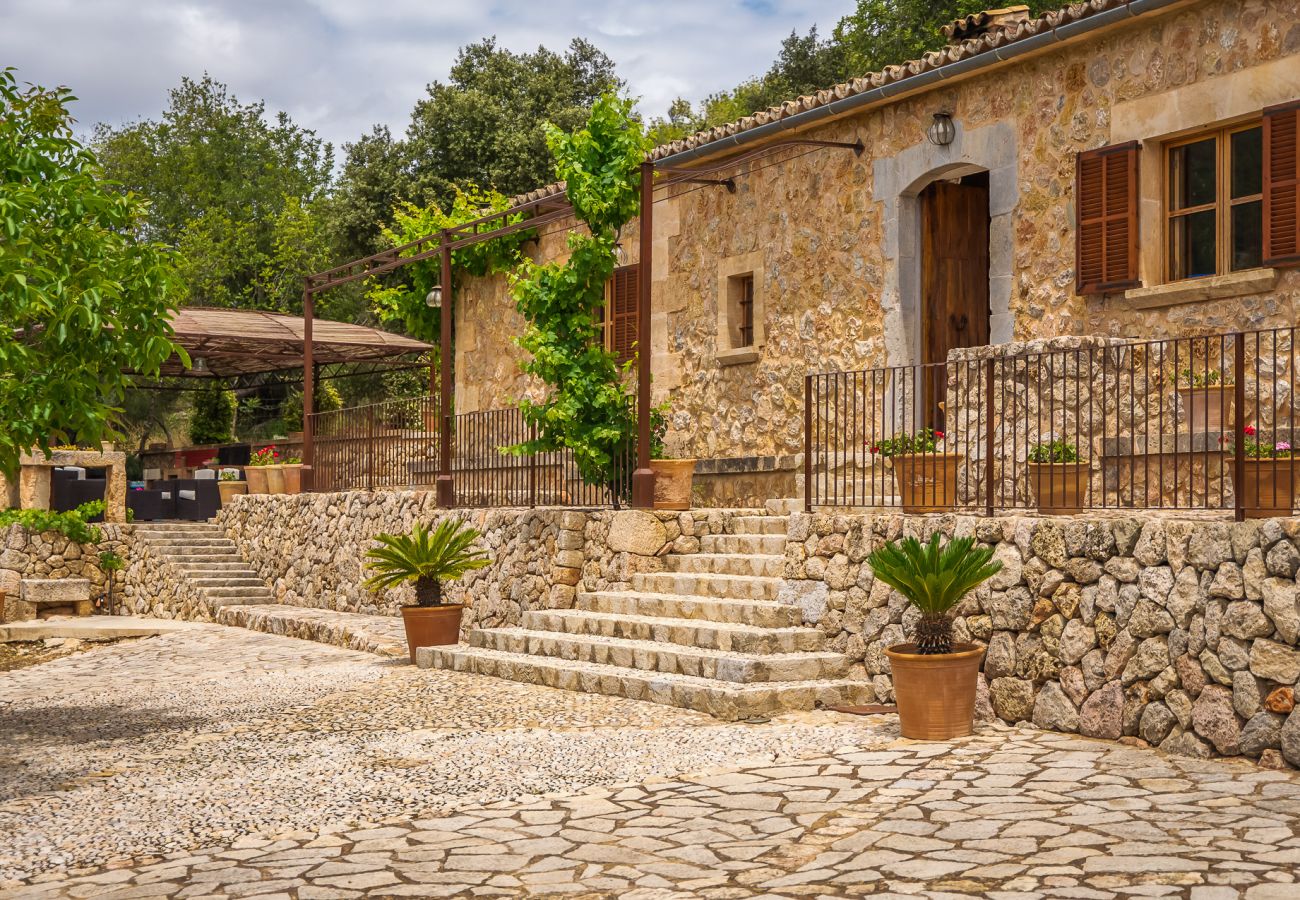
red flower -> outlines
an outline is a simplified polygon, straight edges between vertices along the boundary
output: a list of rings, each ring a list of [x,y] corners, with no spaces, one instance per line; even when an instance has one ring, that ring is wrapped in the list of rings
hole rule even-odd
[[[945,433],[937,430],[933,432],[935,439],[941,439],[945,437]]]
[[[874,454],[875,453],[879,453],[880,449],[878,445],[874,446],[870,446],[870,452]]]
[[[1248,425],[1244,427],[1244,434],[1252,436],[1256,434],[1256,430],[1254,426]]]

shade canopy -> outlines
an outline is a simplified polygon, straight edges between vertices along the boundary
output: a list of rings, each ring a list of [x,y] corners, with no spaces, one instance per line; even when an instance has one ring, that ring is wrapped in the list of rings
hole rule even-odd
[[[172,320],[174,331],[173,341],[188,351],[194,366],[186,370],[175,354],[162,366],[161,375],[221,378],[302,368],[304,348],[304,318],[263,311],[198,307],[178,309]],[[432,346],[420,341],[368,327],[318,319],[313,319],[313,361],[323,365],[358,362],[404,364],[401,358],[431,350]]]

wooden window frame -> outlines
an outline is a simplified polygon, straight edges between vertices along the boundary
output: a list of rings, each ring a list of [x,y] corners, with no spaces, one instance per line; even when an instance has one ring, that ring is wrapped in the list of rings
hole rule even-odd
[[[638,268],[636,264],[617,267],[613,276],[606,280],[604,288],[604,303],[601,314],[602,344],[606,351],[617,354],[620,365],[636,357],[636,347],[629,348],[625,353],[620,354],[616,339],[616,328],[619,317],[614,311],[615,295],[615,281],[623,272],[632,279],[633,291],[639,290],[639,282],[637,278]],[[634,321],[632,334],[636,334],[636,319],[639,314],[639,304],[631,317]]]
[[[1165,143],[1162,151],[1161,238],[1161,270],[1163,283],[1191,282],[1238,272],[1254,271],[1267,265],[1244,269],[1232,270],[1231,214],[1234,206],[1252,202],[1260,202],[1263,216],[1263,179],[1261,170],[1261,192],[1240,198],[1231,198],[1231,156],[1232,136],[1237,133],[1263,127],[1262,117],[1242,122],[1206,129]],[[1216,155],[1216,190],[1214,202],[1177,210],[1172,209],[1173,180],[1171,176],[1171,162],[1174,152],[1183,147],[1210,139],[1215,139]],[[1207,210],[1215,210],[1215,272],[1209,275],[1175,277],[1173,270],[1173,260],[1170,248],[1173,220]],[[1265,164],[1262,156],[1261,167]]]
[[[739,334],[737,349],[754,347],[754,306],[755,284],[754,274],[752,272],[745,275],[739,276],[741,293],[737,300],[739,312],[738,330]]]

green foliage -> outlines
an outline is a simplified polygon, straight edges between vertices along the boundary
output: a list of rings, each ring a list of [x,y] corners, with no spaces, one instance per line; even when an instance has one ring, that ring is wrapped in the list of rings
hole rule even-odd
[[[186,303],[296,311],[300,308],[303,274],[323,267],[328,258],[323,225],[311,210],[327,191],[333,166],[332,149],[308,130],[295,125],[285,113],[269,117],[262,102],[242,104],[223,85],[206,76],[198,81],[186,78],[169,95],[169,104],[159,121],[144,120],[117,128],[100,125],[94,139],[109,175],[151,203],[141,227],[147,236],[178,247]]]
[[[939,444],[945,437],[945,433],[928,427],[920,430],[913,434],[901,434],[876,442],[869,447],[870,452],[885,458],[902,455],[939,452]]]
[[[102,514],[106,508],[103,500],[95,500],[82,504],[73,510],[61,512],[38,509],[0,509],[0,528],[18,524],[31,533],[57,533],[78,544],[95,544],[103,538],[99,527],[88,524],[88,520]]]
[[[190,424],[190,439],[193,444],[198,445],[228,443],[232,441],[236,409],[236,398],[234,392],[226,389],[218,384],[207,385],[195,395],[194,411]]]
[[[487,567],[491,562],[486,552],[470,550],[471,546],[481,536],[479,531],[456,519],[446,519],[431,532],[421,523],[417,523],[409,535],[380,534],[374,539],[381,545],[369,550],[366,555],[366,569],[374,574],[363,583],[368,588],[377,591],[409,582],[416,582],[417,600],[420,606],[438,605],[441,601],[441,585],[443,581],[454,580],[471,571]]]
[[[1251,425],[1244,426],[1243,452],[1246,459],[1278,459],[1291,458],[1294,452],[1290,442],[1283,440],[1275,440],[1271,437],[1260,436],[1255,426]],[[1234,452],[1233,442],[1226,436],[1220,438],[1220,442],[1230,454]]]
[[[281,407],[281,421],[285,429],[291,432],[302,431],[304,415],[303,404],[303,393],[299,388],[290,389]],[[335,411],[344,408],[344,400],[337,387],[332,381],[317,380],[314,385],[313,394],[314,409],[318,413]]]
[[[115,552],[106,550],[99,554],[99,565],[102,571],[109,572],[114,572],[121,571],[125,566],[125,560],[122,556]]]
[[[540,47],[534,52],[517,54],[499,47],[493,37],[462,47],[445,83],[435,81],[428,86],[428,96],[415,105],[404,151],[410,163],[414,195],[443,205],[451,201],[458,186],[482,185],[509,195],[530,191],[550,181],[552,167],[542,123],[549,122],[565,130],[579,128],[599,95],[622,87],[614,72],[614,63],[596,47],[583,39],[574,39],[563,54]]]
[[[218,474],[218,480],[225,481],[235,482],[241,480],[240,473],[233,469],[222,469]]]
[[[430,290],[441,282],[441,262],[438,255],[403,267],[396,282],[385,285],[373,280],[365,293],[379,322],[425,342],[437,344],[440,334],[440,309],[428,306],[426,299]],[[437,206],[418,207],[407,202],[393,209],[393,223],[382,227],[381,233],[388,246],[400,246],[482,217],[486,211],[503,211],[509,207],[508,198],[495,191],[470,187],[456,189],[450,208],[445,212]],[[452,263],[455,270],[477,276],[506,272],[519,260],[521,246],[531,235],[531,231],[522,231],[452,251]],[[433,249],[429,244],[403,252],[404,257]],[[508,223],[520,222],[521,216],[511,216]],[[460,279],[453,272],[453,286]]]
[[[580,476],[587,484],[611,486],[617,504],[625,480],[618,464],[635,437],[636,418],[632,399],[621,383],[621,373],[614,355],[603,348],[596,312],[603,306],[605,285],[615,269],[615,243],[619,229],[639,211],[639,167],[649,146],[639,123],[631,117],[632,102],[608,93],[595,102],[586,126],[570,135],[548,127],[548,140],[556,159],[556,174],[565,181],[577,218],[588,226],[590,234],[569,234],[569,259],[540,265],[525,259],[511,281],[517,307],[529,324],[518,344],[531,355],[522,368],[547,386],[548,394],[540,403],[522,402],[525,421],[536,427],[539,438],[511,449],[518,454],[569,449],[572,453]]]
[[[153,375],[178,348],[170,341],[173,282],[170,255],[164,248],[137,239],[144,208],[135,197],[122,195],[104,180],[94,155],[74,139],[68,105],[73,98],[66,89],[19,88],[12,69],[0,70],[0,323],[0,467],[0,471],[15,474],[22,451],[72,439],[93,444],[116,433],[122,399],[130,385],[129,370]]]
[[[1034,463],[1072,463],[1080,461],[1077,446],[1070,442],[1062,440],[1053,440],[1048,442],[1042,442],[1037,444],[1029,450],[1028,461]]]
[[[343,147],[344,161],[330,196],[317,210],[322,214],[330,245],[337,260],[348,260],[367,256],[384,249],[386,245],[381,229],[397,207],[412,199],[412,186],[407,164],[405,144],[393,138],[387,126],[376,125],[370,133]]]
[[[1223,382],[1222,373],[1217,369],[1203,369],[1199,370],[1189,367],[1181,370],[1178,374],[1177,385],[1183,388],[1199,389],[1220,386]]]
[[[651,408],[650,415],[651,445],[651,459],[664,459],[666,454],[665,441],[669,424],[668,418],[670,407],[667,400]]]
[[[975,547],[973,537],[955,538],[942,547],[940,535],[936,532],[926,545],[911,537],[897,543],[890,542],[879,548],[867,558],[875,577],[896,590],[922,613],[922,623],[917,632],[931,630],[931,641],[922,642],[918,652],[944,653],[951,652],[950,614],[952,609],[972,590],[1001,570],[1002,562],[994,560],[992,547]]]
[[[281,464],[280,455],[278,449],[273,445],[268,445],[251,452],[249,466],[258,467],[276,465]]]

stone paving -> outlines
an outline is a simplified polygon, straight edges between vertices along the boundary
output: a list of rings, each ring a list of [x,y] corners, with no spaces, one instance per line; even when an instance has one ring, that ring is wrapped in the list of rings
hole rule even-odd
[[[1300,776],[1240,762],[1198,760],[1079,737],[998,726],[946,745],[899,741],[891,718],[849,719],[819,712],[765,725],[720,725],[698,714],[601,696],[565,693],[452,673],[423,672],[284,638],[238,632],[238,642],[212,625],[197,633],[151,638],[0,676],[0,710],[13,754],[0,765],[0,858],[10,879],[0,897],[175,897],[544,896],[678,898],[893,896],[1029,898],[1181,897],[1195,900],[1300,898]],[[107,675],[119,704],[115,723],[107,721],[93,678]],[[275,802],[277,817],[260,828],[250,811]],[[45,794],[59,768],[71,790]],[[93,771],[116,755],[119,774]],[[199,827],[199,813],[220,827]]]

